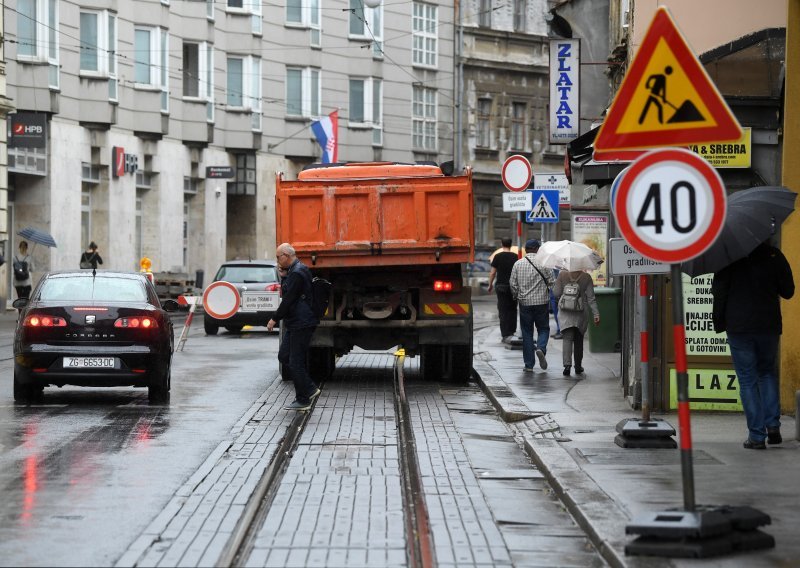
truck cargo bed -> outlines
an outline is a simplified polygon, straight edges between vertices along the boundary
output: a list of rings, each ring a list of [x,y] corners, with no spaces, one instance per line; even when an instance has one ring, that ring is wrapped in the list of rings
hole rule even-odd
[[[276,234],[294,246],[298,256],[311,268],[465,263],[473,261],[473,209],[470,171],[460,176],[444,176],[438,167],[410,165],[394,168],[392,164],[351,165],[311,170],[309,175],[296,181],[286,181],[279,172],[276,182]]]

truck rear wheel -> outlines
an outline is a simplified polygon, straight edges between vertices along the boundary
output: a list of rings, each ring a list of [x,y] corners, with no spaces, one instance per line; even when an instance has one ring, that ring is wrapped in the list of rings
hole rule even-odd
[[[467,384],[470,378],[472,367],[472,344],[468,345],[452,345],[445,348],[442,359],[443,368],[442,379],[448,382],[460,384]]]
[[[427,381],[438,381],[442,379],[443,363],[443,347],[438,345],[424,345],[420,351],[420,371],[421,379]]]

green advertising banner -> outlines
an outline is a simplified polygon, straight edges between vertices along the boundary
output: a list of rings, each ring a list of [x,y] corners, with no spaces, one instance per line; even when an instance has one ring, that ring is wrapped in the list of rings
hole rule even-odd
[[[688,370],[689,382],[689,406],[692,410],[742,411],[738,380],[733,369],[690,369]],[[670,368],[670,409],[677,409],[677,383],[676,372],[674,368]]]

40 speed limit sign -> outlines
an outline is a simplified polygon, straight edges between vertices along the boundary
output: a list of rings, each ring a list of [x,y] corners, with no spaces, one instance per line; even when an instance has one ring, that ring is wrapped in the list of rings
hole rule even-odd
[[[626,240],[637,252],[653,260],[674,264],[683,262],[700,255],[716,240],[723,226],[726,214],[726,192],[720,176],[704,159],[685,149],[671,148],[652,151],[635,160],[620,182],[614,205],[618,228]]]

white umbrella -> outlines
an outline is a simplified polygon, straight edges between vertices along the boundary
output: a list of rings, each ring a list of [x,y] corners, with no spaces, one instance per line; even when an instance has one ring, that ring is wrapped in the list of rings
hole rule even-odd
[[[604,261],[600,255],[585,244],[567,240],[561,241],[549,241],[542,244],[535,258],[538,263],[545,267],[571,271],[582,270],[594,270]]]

